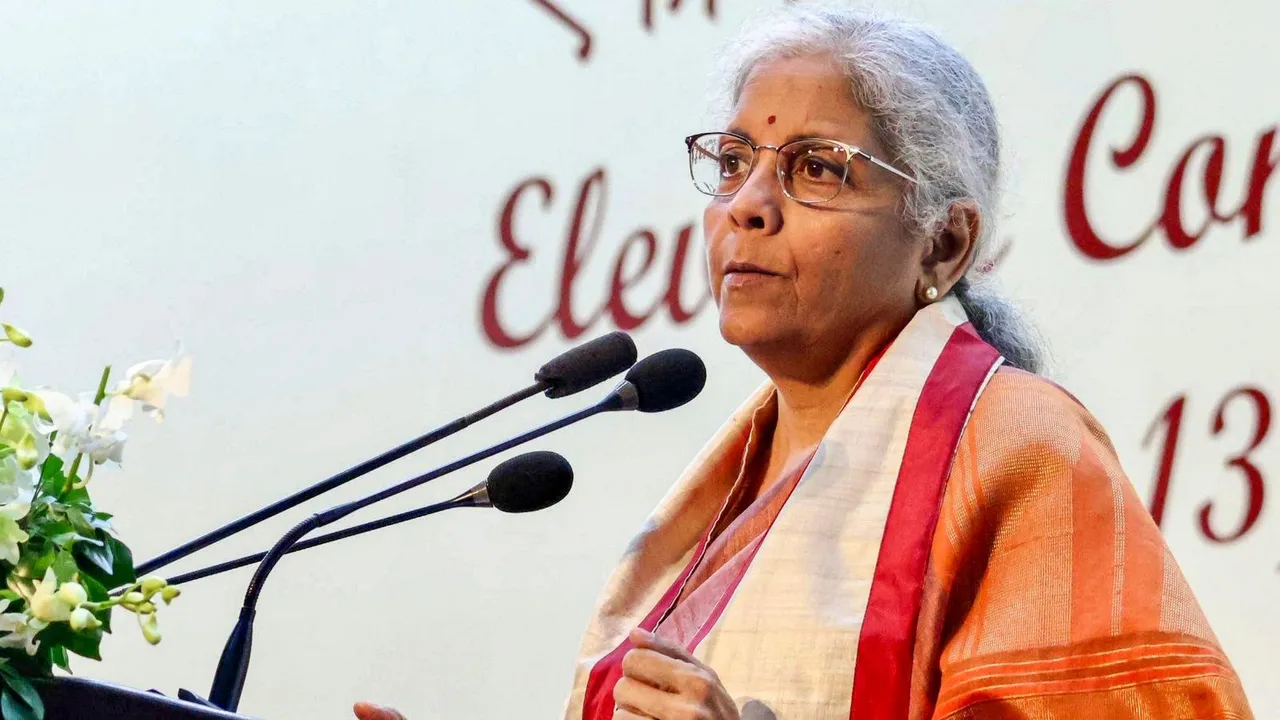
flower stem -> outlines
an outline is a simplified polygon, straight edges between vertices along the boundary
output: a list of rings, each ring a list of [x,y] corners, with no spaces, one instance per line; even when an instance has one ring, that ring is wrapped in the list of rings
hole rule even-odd
[[[7,419],[9,413],[8,409],[7,404],[3,407],[3,411],[0,415],[0,430],[2,430],[4,423]]]
[[[76,475],[80,464],[83,457],[83,453],[77,453],[72,463],[69,471],[66,475],[66,484],[62,489],[60,494],[65,493],[75,487],[76,481]]]
[[[104,368],[97,391],[95,395],[94,404],[96,405],[101,403],[106,394],[106,389],[111,370],[111,366],[109,365]]]

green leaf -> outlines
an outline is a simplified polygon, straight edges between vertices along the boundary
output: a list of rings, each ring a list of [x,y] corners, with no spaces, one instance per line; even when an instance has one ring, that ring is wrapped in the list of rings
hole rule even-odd
[[[131,551],[123,542],[113,536],[108,535],[102,538],[114,556],[113,573],[110,585],[119,586],[135,582],[137,578]]]
[[[59,583],[69,582],[76,579],[79,572],[79,567],[74,557],[71,552],[64,550],[59,550],[52,565],[55,576]]]
[[[110,513],[95,512],[90,515],[90,523],[93,527],[110,532],[114,532],[115,528],[110,521],[113,517]]]
[[[77,632],[72,630],[68,624],[59,622],[52,624],[39,634],[38,638],[42,644],[49,643],[55,646],[62,646],[68,651],[87,658],[101,661],[100,646],[103,635],[102,628]]]
[[[7,657],[8,662],[6,666],[26,678],[35,679],[52,676],[52,667],[48,660],[46,649],[42,644],[35,656],[29,656],[24,652],[16,650],[11,650],[12,654]],[[4,679],[0,676],[0,686]]]
[[[73,548],[77,541],[86,539],[74,531],[65,531],[49,537],[49,541],[59,548],[69,550]]]
[[[74,507],[67,509],[66,517],[76,531],[85,536],[92,536],[95,530],[81,510]]]
[[[135,579],[132,556],[127,546],[110,532],[99,530],[94,543],[77,543],[74,552],[76,557],[81,560],[80,565],[82,576],[91,577],[106,588],[113,588],[132,583]]]
[[[24,548],[24,556],[29,555],[39,556],[51,548],[65,547],[69,548],[80,535],[66,521],[54,521],[48,518],[44,518],[29,525],[27,531],[31,536],[28,546]]]
[[[23,555],[21,559],[30,569],[27,579],[33,581],[38,581],[42,579],[47,569],[53,566],[57,556],[58,548],[50,543],[36,543],[34,536],[24,549]]]
[[[110,598],[109,589],[89,574],[82,574],[81,583],[85,588],[90,602],[105,602]],[[112,612],[110,608],[93,613],[103,624],[102,630],[106,633],[111,633],[110,621],[112,616]]]
[[[76,548],[76,554],[102,573],[100,577],[110,578],[113,574],[114,564],[114,556],[108,544],[98,540],[79,543]]]
[[[87,575],[82,576],[81,583],[86,591],[89,601],[94,602],[104,602],[110,598],[109,589],[94,578]]]
[[[71,672],[68,653],[64,647],[58,646],[50,646],[50,658],[53,663],[67,672]]]
[[[28,679],[6,664],[0,670],[8,690],[13,692],[20,700],[34,712],[36,717],[43,717],[44,711],[43,702],[35,688]],[[6,711],[5,718],[10,717]]]
[[[55,455],[49,455],[43,463],[41,473],[41,494],[57,497],[66,485],[66,479],[62,472],[63,464],[62,460]]]
[[[46,459],[42,466],[42,478],[46,478],[55,473],[61,473],[64,463],[59,456],[50,454]]]
[[[87,487],[73,487],[61,496],[61,500],[68,505],[72,505],[84,508],[91,508],[92,502],[88,492]]]
[[[43,706],[41,706],[41,712],[38,714],[15,694],[6,688],[0,695],[0,712],[5,720],[43,720]]]

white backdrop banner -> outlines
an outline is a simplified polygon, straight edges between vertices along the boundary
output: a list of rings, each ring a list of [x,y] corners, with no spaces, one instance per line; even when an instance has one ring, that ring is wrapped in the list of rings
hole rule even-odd
[[[717,51],[746,19],[785,0],[581,0],[7,3],[0,7],[0,253],[7,313],[39,336],[24,362],[49,374],[29,381],[91,389],[103,364],[166,354],[179,339],[196,360],[193,390],[158,428],[139,424],[122,470],[100,472],[92,486],[142,560],[523,386],[542,362],[571,345],[620,327],[633,333],[643,353],[680,345],[702,354],[710,370],[708,389],[693,404],[661,416],[604,416],[531,445],[564,453],[577,470],[574,492],[551,511],[525,516],[461,510],[289,557],[275,570],[259,608],[253,665],[241,708],[260,717],[343,718],[357,698],[397,705],[414,718],[556,717],[570,682],[572,659],[600,587],[631,535],[703,442],[760,380],[760,373],[719,337],[706,283],[700,222],[703,199],[689,184],[682,138],[706,126],[707,75]],[[997,273],[1050,340],[1058,379],[1107,426],[1129,475],[1160,524],[1261,717],[1280,717],[1274,657],[1280,636],[1280,519],[1274,515],[1280,452],[1272,404],[1280,399],[1280,333],[1274,289],[1280,256],[1275,34],[1280,6],[1258,0],[1021,3],[1004,0],[906,0],[888,6],[934,24],[972,59],[989,83],[1005,130],[1008,181]],[[165,641],[155,649],[125,627],[104,643],[105,662],[75,662],[76,672],[145,688],[206,690],[249,576],[244,570],[192,583],[162,618]],[[365,494],[595,401],[594,393],[554,402],[539,398],[347,487],[314,509]],[[269,546],[301,513],[246,533],[171,568],[173,573]],[[479,480],[487,463],[387,502],[386,514],[445,498]]]

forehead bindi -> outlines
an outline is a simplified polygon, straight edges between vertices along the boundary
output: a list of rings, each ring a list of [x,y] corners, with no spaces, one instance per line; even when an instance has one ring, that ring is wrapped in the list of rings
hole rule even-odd
[[[867,138],[868,118],[865,112],[853,99],[846,79],[839,66],[829,59],[815,56],[771,61],[757,66],[743,87],[733,125],[752,134],[769,134],[770,140],[757,137],[757,141],[781,141],[783,136],[818,134],[856,144]]]

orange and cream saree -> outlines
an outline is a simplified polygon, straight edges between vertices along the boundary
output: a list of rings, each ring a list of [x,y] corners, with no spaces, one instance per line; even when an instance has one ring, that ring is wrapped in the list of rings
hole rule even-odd
[[[663,500],[608,582],[585,638],[565,719],[600,720],[613,716],[612,694],[631,627],[639,626],[677,640],[716,671],[747,720],[842,718],[1252,718],[1241,687],[1157,529],[1124,475],[1103,430],[1073,398],[1043,379],[1003,367],[997,352],[977,337],[953,299],[923,309],[869,370],[809,461],[746,506],[740,499],[746,466],[774,416],[774,390],[764,386],[722,428]]]

